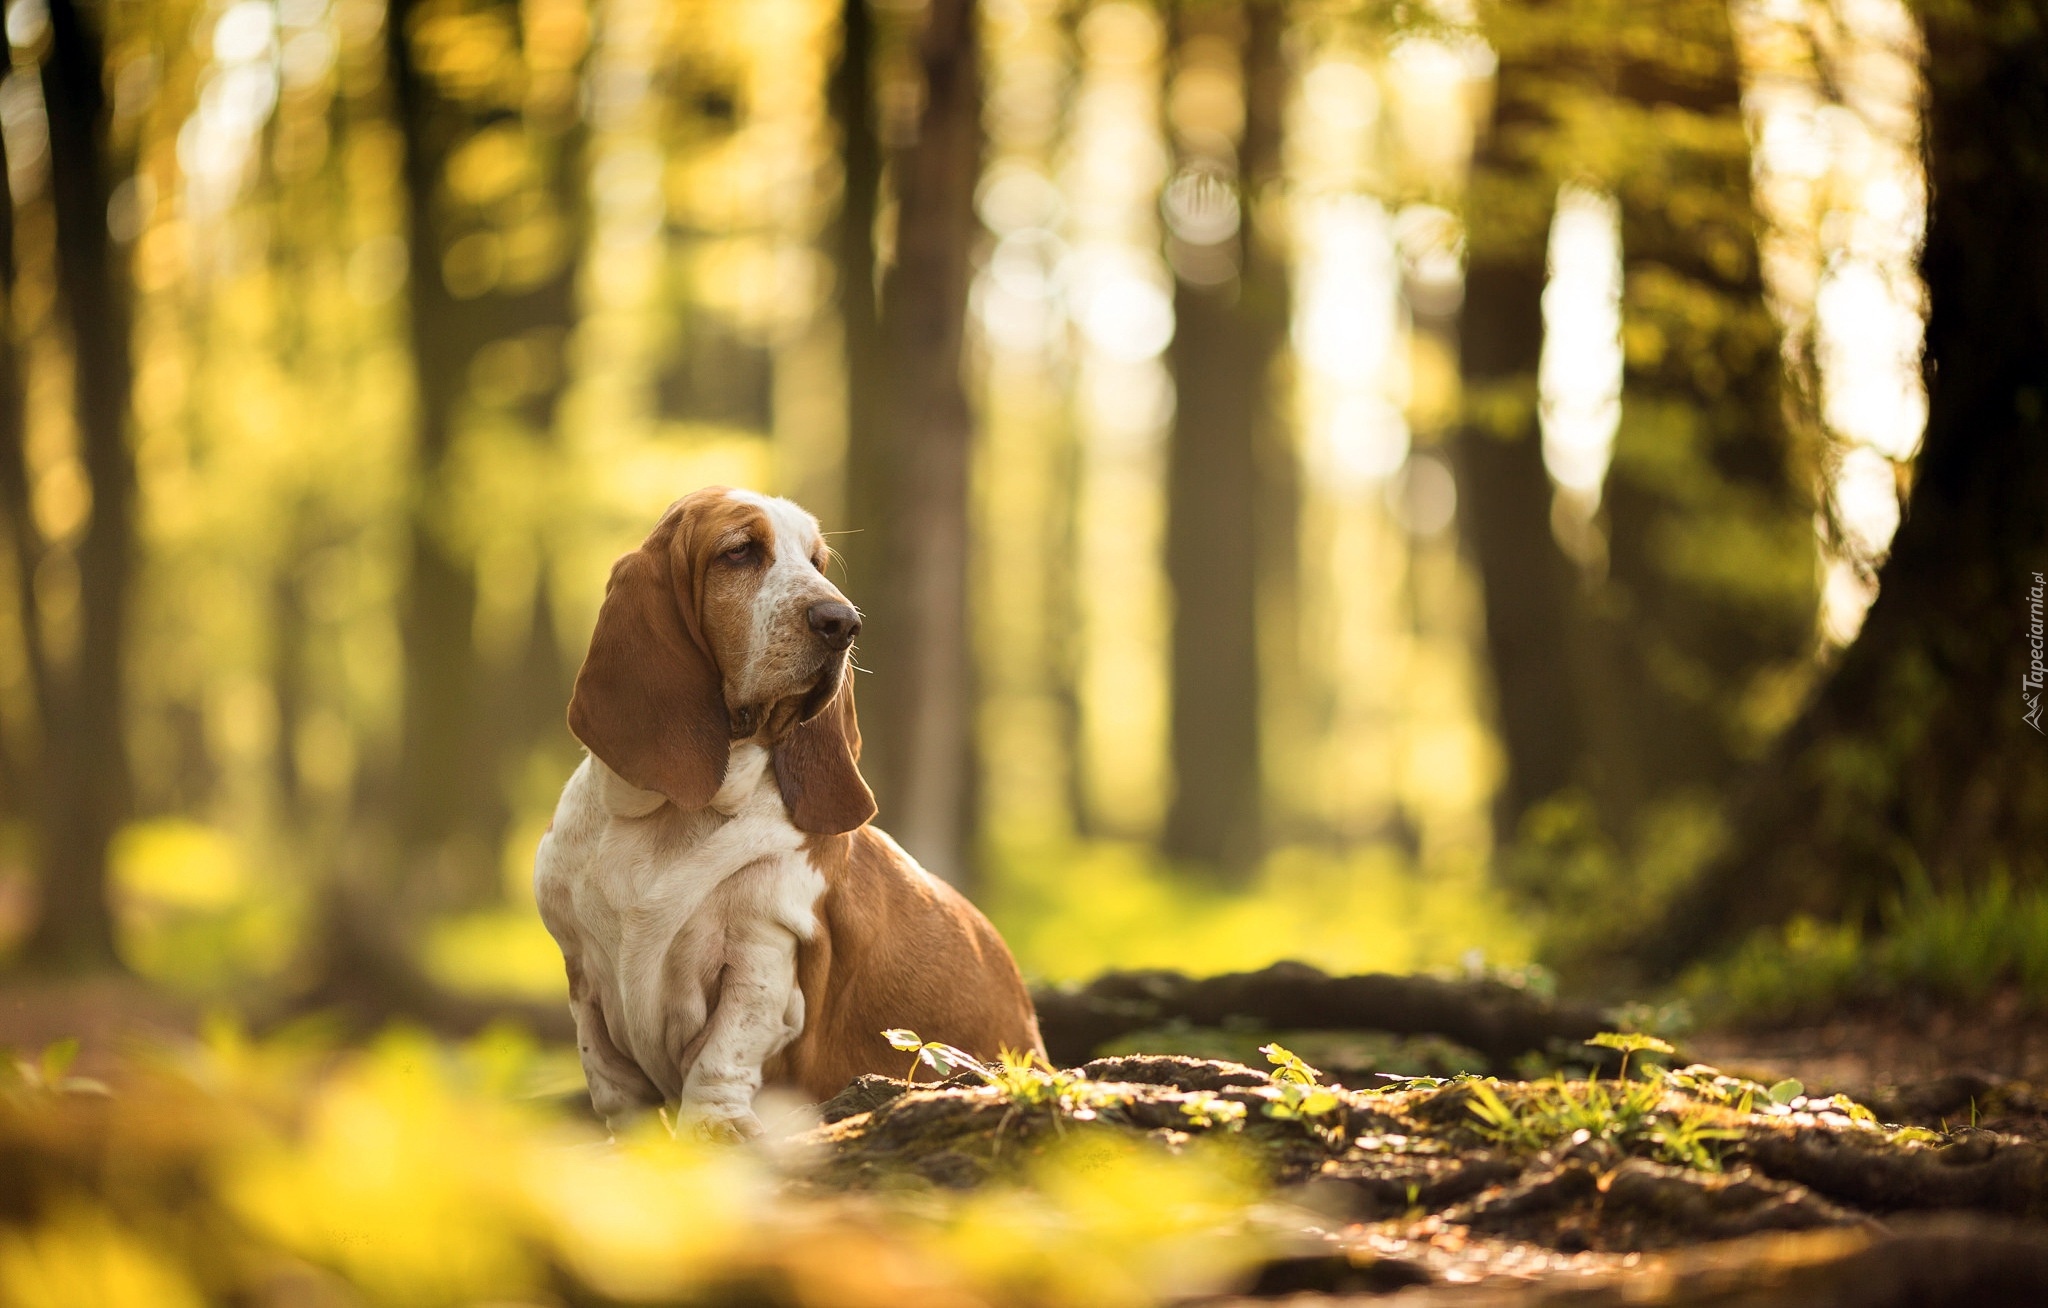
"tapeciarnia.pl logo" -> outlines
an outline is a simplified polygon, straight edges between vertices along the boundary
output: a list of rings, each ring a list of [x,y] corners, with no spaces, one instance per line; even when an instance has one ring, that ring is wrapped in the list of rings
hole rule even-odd
[[[2048,591],[2042,571],[2032,573],[2033,583],[2029,595],[2028,641],[2030,654],[2029,666],[2023,677],[2023,720],[2037,731],[2045,734],[2042,721],[2043,706],[2042,695],[2044,680],[2048,680],[2048,666],[2044,666],[2044,591]]]

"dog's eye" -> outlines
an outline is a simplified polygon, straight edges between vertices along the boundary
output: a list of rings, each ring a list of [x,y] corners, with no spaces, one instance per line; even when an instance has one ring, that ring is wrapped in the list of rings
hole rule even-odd
[[[727,562],[735,564],[742,564],[747,562],[754,556],[754,547],[752,543],[747,542],[724,551],[722,556]]]
[[[813,557],[812,561],[815,569],[821,573],[826,571],[827,558],[823,554]]]

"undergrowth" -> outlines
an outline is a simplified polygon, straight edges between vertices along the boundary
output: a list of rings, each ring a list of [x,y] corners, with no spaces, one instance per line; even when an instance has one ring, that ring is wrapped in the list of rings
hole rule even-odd
[[[1680,987],[1704,1020],[1724,1022],[1792,1020],[1828,1010],[1910,996],[1952,1003],[1978,1004],[2004,988],[2016,991],[2029,1012],[2048,1011],[2048,889],[2017,889],[2001,874],[1970,890],[1935,892],[1922,881],[1884,903],[1874,930],[1849,922],[1835,924],[1799,917],[1779,929],[1756,934],[1729,957],[1694,969]]]
[[[1767,1086],[1698,1063],[1677,1069],[1656,1065],[1629,1067],[1635,1057],[1675,1054],[1674,1046],[1650,1034],[1605,1032],[1584,1043],[1621,1054],[1614,1076],[1573,1079],[1561,1073],[1522,1082],[1465,1073],[1444,1077],[1378,1074],[1384,1085],[1360,1091],[1326,1084],[1322,1073],[1284,1046],[1270,1043],[1260,1049],[1271,1066],[1272,1091],[1251,1102],[1210,1092],[1188,1092],[1180,1109],[1190,1129],[1238,1133],[1256,1113],[1273,1122],[1294,1123],[1330,1150],[1343,1150],[1356,1126],[1351,1110],[1375,1108],[1408,1114],[1440,1092],[1461,1096],[1470,1118],[1462,1123],[1489,1147],[1528,1154],[1558,1147],[1602,1144],[1627,1154],[1705,1172],[1721,1172],[1726,1149],[1754,1127],[1781,1118],[1786,1125],[1875,1130],[1879,1126],[1872,1111],[1844,1095],[1808,1096],[1800,1081],[1789,1079]],[[1041,1055],[1006,1052],[993,1064],[905,1029],[884,1033],[893,1046],[913,1056],[912,1079],[921,1067],[945,1077],[964,1075],[995,1089],[1010,1109],[1005,1126],[1021,1111],[1046,1109],[1054,1126],[1091,1121],[1123,1102],[1117,1084],[1090,1080],[1077,1070],[1055,1070]],[[1929,1134],[1908,1129],[1890,1134],[1899,1143],[1917,1143]]]

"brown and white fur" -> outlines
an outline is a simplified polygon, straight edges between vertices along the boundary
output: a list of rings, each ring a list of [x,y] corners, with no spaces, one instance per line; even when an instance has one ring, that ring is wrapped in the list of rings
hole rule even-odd
[[[984,1057],[1041,1048],[1036,1018],[1014,961],[994,928],[974,907],[871,825],[875,802],[857,769],[860,743],[848,665],[860,617],[823,573],[827,553],[815,519],[788,500],[711,487],[674,504],[639,549],[617,561],[569,709],[570,728],[590,753],[568,782],[537,855],[535,881],[540,914],[564,953],[581,1057],[594,1107],[609,1120],[666,1103],[708,1135],[758,1134],[753,1098],[766,1082],[824,1100],[862,1073],[905,1070],[880,1032],[902,1026]]]

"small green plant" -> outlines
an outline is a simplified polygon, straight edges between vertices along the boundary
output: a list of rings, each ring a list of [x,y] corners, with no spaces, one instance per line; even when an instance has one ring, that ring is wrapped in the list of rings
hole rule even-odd
[[[1621,1054],[1620,1068],[1616,1080],[1627,1081],[1628,1061],[1631,1055],[1640,1052],[1650,1052],[1673,1055],[1676,1051],[1673,1045],[1655,1036],[1639,1032],[1627,1033],[1603,1032],[1584,1042],[1588,1046],[1619,1050]]]
[[[1471,1097],[1470,1111],[1481,1124],[1481,1133],[1494,1143],[1508,1148],[1531,1149],[1543,1148],[1549,1141],[1548,1135],[1537,1130],[1533,1120],[1528,1120],[1505,1102],[1494,1088],[1483,1080],[1473,1080],[1467,1088]]]
[[[1665,1161],[1702,1171],[1719,1172],[1721,1165],[1717,1144],[1741,1138],[1742,1132],[1736,1129],[1712,1125],[1706,1112],[1696,1109],[1682,1109],[1672,1113],[1660,1115],[1656,1125],[1644,1135]]]
[[[985,1082],[999,1090],[1007,1101],[1026,1106],[1035,1106],[1050,1102],[1072,1109],[1076,1093],[1087,1083],[1078,1071],[1056,1069],[1037,1051],[1023,1053],[1005,1048],[994,1068],[985,1068],[981,1073]],[[1077,1105],[1083,1109],[1095,1107],[1093,1103]]]
[[[1279,1092],[1278,1098],[1265,1104],[1264,1115],[1277,1120],[1299,1122],[1312,1133],[1330,1143],[1336,1143],[1340,1133],[1336,1128],[1323,1125],[1321,1120],[1340,1109],[1345,1101],[1336,1091],[1320,1084],[1320,1073],[1288,1049],[1272,1042],[1260,1049],[1274,1066],[1271,1076]]]
[[[1845,1094],[1838,1093],[1825,1102],[1825,1107],[1841,1113],[1857,1125],[1874,1127],[1878,1125],[1875,1114],[1867,1107],[1855,1101]]]
[[[1667,1162],[1707,1171],[1719,1171],[1720,1164],[1714,1143],[1739,1137],[1740,1132],[1716,1125],[1713,1107],[1669,1102],[1663,1079],[1606,1083],[1596,1079],[1578,1083],[1555,1077],[1521,1086],[1511,1102],[1489,1078],[1466,1082],[1471,1097],[1470,1110],[1486,1139],[1505,1148],[1534,1151],[1567,1141],[1577,1144],[1602,1139],[1624,1149],[1642,1148]]]
[[[1462,1078],[1447,1078],[1422,1075],[1407,1075],[1392,1073],[1376,1073],[1375,1076],[1390,1083],[1388,1086],[1382,1087],[1371,1093],[1380,1093],[1398,1090],[1425,1089],[1436,1089]]]
[[[1284,1083],[1314,1085],[1319,1082],[1321,1074],[1297,1055],[1280,1044],[1274,1042],[1260,1046],[1259,1050],[1274,1066],[1271,1076],[1275,1082]]]
[[[1207,1129],[1220,1127],[1233,1132],[1240,1130],[1247,1116],[1247,1109],[1243,1103],[1228,1099],[1209,1091],[1192,1093],[1179,1109],[1194,1125]]]
[[[919,1066],[929,1067],[942,1078],[968,1072],[999,1092],[1003,1098],[1017,1108],[1051,1104],[1079,1120],[1090,1120],[1114,1097],[1097,1090],[1078,1071],[1055,1069],[1040,1052],[1003,1049],[993,1066],[947,1043],[923,1040],[916,1032],[905,1029],[892,1029],[882,1033],[894,1048],[914,1055],[909,1080],[914,1081]]]
[[[914,1082],[920,1065],[930,1067],[942,1080],[962,1071],[972,1072],[986,1080],[992,1076],[990,1068],[972,1055],[949,1044],[935,1041],[924,1041],[916,1032],[905,1029],[890,1029],[881,1033],[894,1049],[913,1054],[911,1066],[905,1079]]]
[[[69,1074],[79,1052],[80,1044],[76,1038],[68,1037],[50,1043],[33,1057],[14,1056],[10,1051],[0,1050],[0,1092],[11,1090],[33,1095],[91,1094],[106,1095],[112,1092],[104,1083],[94,1078],[73,1076]]]

